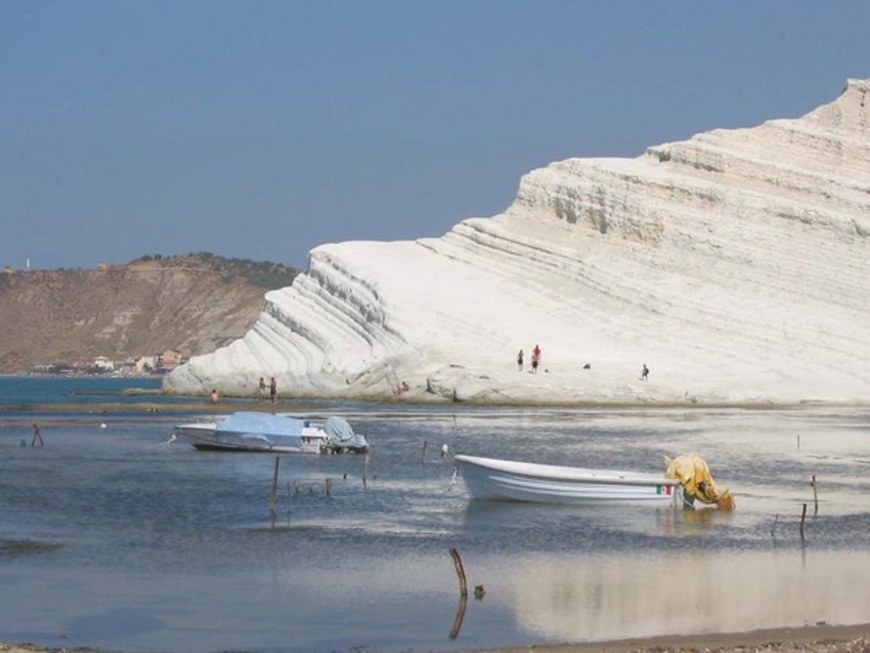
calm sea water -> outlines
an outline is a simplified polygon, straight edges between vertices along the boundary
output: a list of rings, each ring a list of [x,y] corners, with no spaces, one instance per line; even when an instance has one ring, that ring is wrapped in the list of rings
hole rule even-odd
[[[0,407],[8,408],[38,404],[55,404],[74,403],[84,406],[97,403],[122,401],[126,403],[136,403],[154,400],[147,394],[119,397],[120,393],[133,389],[139,389],[150,392],[160,390],[162,381],[159,377],[152,377],[131,379],[99,376],[89,377],[36,377],[0,377]],[[165,401],[175,401],[175,399],[165,397]]]
[[[343,414],[374,446],[368,467],[363,457],[280,456],[276,508],[269,510],[276,455],[201,453],[180,442],[168,443],[174,423],[192,416],[174,410],[168,397],[159,411],[90,411],[89,404],[137,402],[138,398],[115,394],[125,386],[148,387],[142,380],[0,379],[0,601],[0,641],[67,647],[88,646],[130,652],[451,650],[812,624],[867,622],[870,594],[870,411],[837,409],[770,410],[556,410],[318,404],[318,414]],[[736,512],[686,511],[670,506],[549,506],[468,502],[450,459],[438,456],[441,444],[465,453],[560,464],[652,471],[663,470],[662,456],[697,451],[707,459],[719,484],[730,488],[739,502]],[[462,603],[450,548],[460,553],[470,586],[483,585],[486,596]],[[29,447],[34,420],[41,424],[45,448]],[[58,413],[35,405],[76,402],[80,409]]]

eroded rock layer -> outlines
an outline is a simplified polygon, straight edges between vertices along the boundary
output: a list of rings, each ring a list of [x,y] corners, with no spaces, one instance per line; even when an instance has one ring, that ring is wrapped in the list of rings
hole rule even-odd
[[[309,270],[288,287],[266,294],[267,307],[256,324],[243,338],[172,373],[165,382],[170,391],[197,392],[216,386],[241,394],[252,392],[259,376],[276,376],[282,395],[527,402],[635,401],[720,402],[866,401],[870,396],[870,81],[850,79],[840,97],[798,119],[772,120],[754,128],[711,131],[682,142],[657,145],[636,159],[568,159],[524,175],[514,202],[502,215],[464,220],[443,237],[407,242],[350,242],[320,246],[311,252]],[[528,373],[531,350],[537,343],[544,352],[538,374]],[[526,368],[520,373],[514,358],[522,347]],[[643,363],[652,370],[648,382],[637,377]]]

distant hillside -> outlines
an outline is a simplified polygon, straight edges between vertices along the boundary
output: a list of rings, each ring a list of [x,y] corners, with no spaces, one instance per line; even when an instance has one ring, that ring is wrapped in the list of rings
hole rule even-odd
[[[300,270],[274,263],[222,258],[208,253],[171,257],[147,256],[125,265],[103,265],[96,269],[60,270],[3,270],[0,274],[0,374],[14,374],[28,372],[33,365],[67,363],[103,356],[116,360],[160,353],[168,349],[197,355],[210,352],[242,336],[255,322],[264,305],[264,294],[268,290],[290,285]]]

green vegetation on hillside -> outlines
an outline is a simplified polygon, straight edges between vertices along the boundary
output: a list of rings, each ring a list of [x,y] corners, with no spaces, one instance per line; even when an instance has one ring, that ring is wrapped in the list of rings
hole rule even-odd
[[[189,267],[195,260],[200,265],[208,268],[220,274],[223,281],[229,282],[234,279],[242,278],[252,285],[268,289],[275,289],[289,286],[295,277],[300,273],[300,269],[269,261],[254,261],[247,259],[227,258],[208,252],[201,252],[175,256],[164,256],[160,254],[146,255],[131,263],[159,261],[170,267],[179,266]]]

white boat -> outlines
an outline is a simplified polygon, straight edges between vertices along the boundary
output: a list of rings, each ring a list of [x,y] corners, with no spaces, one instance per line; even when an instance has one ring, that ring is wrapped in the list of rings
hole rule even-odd
[[[363,435],[355,433],[349,423],[341,417],[333,416],[320,423],[285,415],[242,411],[221,418],[177,424],[172,437],[184,439],[197,449],[206,450],[287,453],[366,453],[370,446]]]
[[[620,501],[664,502],[671,501],[680,490],[680,481],[661,474],[603,470],[540,464],[462,455],[456,455],[455,459],[459,472],[472,499],[536,502],[561,504]]]

